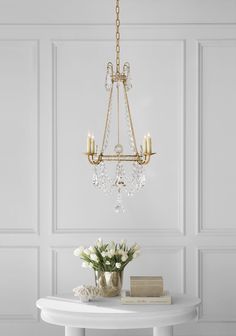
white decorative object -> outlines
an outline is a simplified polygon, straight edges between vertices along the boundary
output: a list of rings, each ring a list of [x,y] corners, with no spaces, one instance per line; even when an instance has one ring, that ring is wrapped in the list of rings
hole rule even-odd
[[[79,297],[79,300],[82,302],[87,302],[93,300],[97,297],[99,296],[99,289],[96,287],[88,285],[82,285],[73,289],[74,295],[75,296]]]
[[[85,303],[78,304],[76,300],[68,296],[63,298],[55,297],[44,298],[37,301],[37,306],[41,311],[41,316],[44,321],[56,325],[65,326],[65,336],[85,336],[85,328],[108,329],[134,329],[153,328],[153,336],[173,336],[173,326],[193,320],[197,317],[197,308],[201,301],[198,298],[188,295],[177,294],[179,295],[172,295],[172,305],[122,305],[119,298],[103,298],[96,303],[84,304]]]

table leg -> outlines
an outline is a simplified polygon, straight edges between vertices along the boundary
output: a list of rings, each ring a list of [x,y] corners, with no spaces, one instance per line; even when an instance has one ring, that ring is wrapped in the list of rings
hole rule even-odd
[[[153,330],[153,336],[173,336],[173,327],[171,326],[167,326],[165,327],[154,327]]]
[[[66,327],[65,327],[65,336],[85,336],[85,329],[83,328]]]

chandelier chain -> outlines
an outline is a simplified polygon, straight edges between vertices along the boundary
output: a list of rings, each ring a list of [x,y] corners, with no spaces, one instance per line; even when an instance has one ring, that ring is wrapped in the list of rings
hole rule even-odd
[[[116,0],[116,73],[120,74],[120,1],[118,0]]]

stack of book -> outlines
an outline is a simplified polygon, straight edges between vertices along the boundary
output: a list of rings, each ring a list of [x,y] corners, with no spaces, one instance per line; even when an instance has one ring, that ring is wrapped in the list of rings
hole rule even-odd
[[[131,276],[130,279],[130,291],[123,291],[121,298],[121,302],[124,304],[171,304],[171,297],[167,291],[164,291],[163,284],[163,278],[160,276]]]

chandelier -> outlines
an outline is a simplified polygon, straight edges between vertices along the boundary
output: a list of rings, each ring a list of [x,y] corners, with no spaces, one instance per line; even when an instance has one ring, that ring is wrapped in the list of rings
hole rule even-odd
[[[105,87],[108,92],[108,103],[103,136],[101,148],[96,145],[94,136],[89,133],[87,139],[87,150],[86,154],[90,163],[94,169],[92,181],[95,186],[107,193],[117,192],[117,197],[115,207],[115,212],[124,212],[124,207],[121,195],[125,193],[130,196],[139,191],[145,184],[145,175],[144,166],[148,164],[152,155],[152,140],[150,134],[144,135],[143,143],[138,150],[128,97],[128,92],[132,87],[130,72],[130,66],[128,62],[125,62],[121,72],[120,59],[120,5],[119,0],[116,0],[116,19],[115,23],[116,29],[116,69],[114,70],[113,65],[110,61],[107,65],[107,69],[105,81]],[[112,138],[112,121],[114,125],[116,135]],[[121,93],[123,96],[123,106],[121,103]],[[126,130],[124,136],[121,132]],[[115,104],[115,112],[112,111]],[[120,114],[123,107],[123,114]]]

